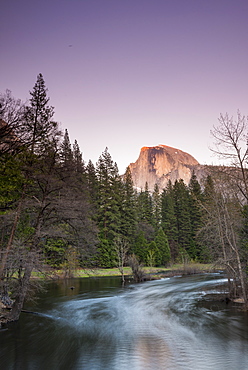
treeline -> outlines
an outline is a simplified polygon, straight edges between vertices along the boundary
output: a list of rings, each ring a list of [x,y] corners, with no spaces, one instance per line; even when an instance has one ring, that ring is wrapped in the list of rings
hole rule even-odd
[[[138,193],[134,188],[129,167],[121,177],[117,165],[106,148],[95,165],[90,161],[85,164],[77,141],[71,144],[68,131],[61,133],[58,123],[53,120],[54,110],[50,105],[43,76],[39,73],[28,104],[24,104],[19,100],[14,99],[9,90],[1,95],[0,102],[0,241],[0,261],[1,301],[12,306],[8,319],[13,320],[18,318],[25,298],[31,290],[30,279],[33,270],[44,271],[49,266],[53,268],[63,268],[70,276],[70,271],[80,266],[123,267],[130,255],[146,266],[165,266],[172,262],[187,262],[191,260],[203,262],[218,262],[227,269],[232,294],[237,295],[241,293],[246,301],[247,277],[248,215],[246,193],[246,170],[229,173],[223,168],[210,175],[200,185],[194,173],[188,186],[181,180],[168,184],[165,189],[159,189],[156,184],[152,194],[148,190],[148,185]],[[12,292],[12,302],[8,292]]]

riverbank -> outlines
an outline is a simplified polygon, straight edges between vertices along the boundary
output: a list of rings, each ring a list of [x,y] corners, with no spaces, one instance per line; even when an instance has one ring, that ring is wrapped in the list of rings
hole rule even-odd
[[[49,279],[63,279],[77,277],[102,277],[121,276],[121,271],[117,268],[85,268],[83,269],[77,269],[69,271],[67,270],[59,270],[47,269],[45,273],[33,272],[32,279],[40,279],[44,280]],[[186,264],[177,264],[171,265],[167,267],[142,267],[143,272],[147,277],[159,279],[160,278],[178,275],[187,275],[210,272],[216,271],[216,266],[209,264],[191,263]],[[132,271],[130,267],[124,267],[124,276],[132,276]]]

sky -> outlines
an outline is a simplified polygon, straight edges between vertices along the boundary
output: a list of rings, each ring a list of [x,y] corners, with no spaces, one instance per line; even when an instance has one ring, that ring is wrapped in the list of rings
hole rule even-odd
[[[202,164],[214,164],[218,162],[210,150],[213,142],[210,132],[214,125],[218,125],[218,119],[221,113],[236,116],[238,109],[243,115],[248,115],[247,99],[248,95],[248,0],[42,0],[10,0],[1,2],[0,23],[0,48],[1,52],[0,93],[10,89],[14,97],[27,101],[38,76],[41,72],[47,87],[51,105],[55,107],[55,118],[60,124],[62,129],[68,128],[71,142],[78,141],[86,164],[90,158],[94,164],[107,146],[122,175],[129,163],[137,161],[141,147],[163,144],[180,149],[192,155]]]

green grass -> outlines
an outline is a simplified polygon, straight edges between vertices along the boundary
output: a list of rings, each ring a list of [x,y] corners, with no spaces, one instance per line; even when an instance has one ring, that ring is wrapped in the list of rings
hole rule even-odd
[[[96,268],[92,269],[84,269],[78,270],[75,272],[75,276],[80,277],[84,277],[97,276],[101,277],[108,276],[121,276],[120,270],[117,268],[105,268],[107,269],[99,268]],[[141,268],[148,274],[151,273],[156,273],[167,270],[170,270],[170,268],[156,267],[145,267]],[[132,275],[132,271],[130,267],[124,267],[124,275]]]
[[[196,273],[206,271],[211,271],[213,265],[210,264],[190,263],[186,265],[182,264],[175,264],[168,267],[144,267],[142,268],[146,274],[150,274],[154,275],[165,274],[169,272],[190,274],[191,273]],[[86,268],[84,269],[78,269],[72,272],[74,277],[99,277],[122,276],[118,268],[94,268],[90,269]],[[32,277],[40,279],[46,279],[47,274],[47,277],[52,276],[56,278],[64,278],[64,270],[53,270],[45,274],[38,272],[33,272]],[[124,267],[124,275],[132,275],[132,271],[130,267]]]
[[[82,269],[78,270],[75,272],[75,276],[80,277],[103,276],[121,276],[121,274],[118,268],[105,268],[107,269],[99,268],[93,268],[91,269]],[[131,268],[127,267],[124,267],[124,274],[127,275],[131,275]]]

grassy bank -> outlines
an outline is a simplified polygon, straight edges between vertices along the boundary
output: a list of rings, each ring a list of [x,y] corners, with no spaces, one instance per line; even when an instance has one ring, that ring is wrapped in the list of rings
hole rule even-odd
[[[185,265],[183,264],[178,264],[172,265],[168,267],[144,267],[142,268],[146,275],[150,275],[155,278],[159,278],[165,276],[172,276],[177,274],[186,275],[195,274],[197,273],[213,271],[213,266],[210,264],[190,263]],[[122,276],[118,268],[94,268],[90,269],[85,267],[85,269],[81,269],[73,270],[70,274],[63,270],[50,270],[43,274],[36,272],[33,273],[33,278],[37,278],[44,279],[49,278],[58,279],[70,277],[88,277],[101,277]],[[124,267],[124,274],[127,276],[132,275],[132,271],[130,267]]]

